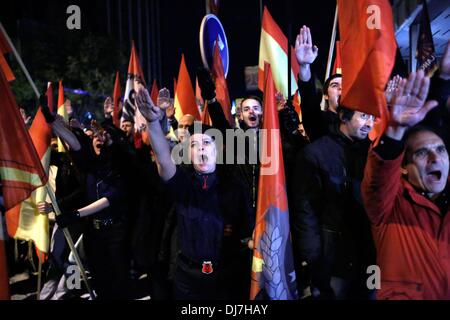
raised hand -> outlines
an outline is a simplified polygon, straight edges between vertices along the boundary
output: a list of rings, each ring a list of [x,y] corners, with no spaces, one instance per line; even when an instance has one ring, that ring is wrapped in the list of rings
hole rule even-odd
[[[389,108],[390,116],[387,134],[396,139],[401,139],[406,129],[415,125],[424,119],[427,113],[439,104],[435,100],[426,101],[430,84],[430,79],[424,75],[423,69],[418,72],[412,72],[407,79],[401,79],[399,83],[398,88],[394,91]]]
[[[159,121],[163,116],[164,111],[160,108],[154,105],[148,92],[143,86],[138,92],[135,98],[136,107],[137,107],[144,118],[149,122]]]
[[[392,104],[391,103],[392,97],[396,89],[397,89],[402,78],[401,76],[397,75],[390,80],[389,81],[386,87],[385,94],[386,100],[388,105]]]
[[[296,39],[295,46],[295,51],[297,60],[300,65],[310,64],[314,62],[318,54],[318,50],[317,46],[313,45],[312,40],[311,33],[309,27],[303,26],[300,31]]]
[[[107,118],[111,117],[114,109],[114,106],[111,97],[107,97],[104,103],[104,114],[106,118]]]

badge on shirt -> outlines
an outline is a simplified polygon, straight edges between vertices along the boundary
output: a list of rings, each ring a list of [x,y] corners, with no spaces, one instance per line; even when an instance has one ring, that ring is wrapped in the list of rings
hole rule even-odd
[[[210,274],[213,273],[213,266],[211,261],[204,261],[202,265],[202,273],[206,274]]]

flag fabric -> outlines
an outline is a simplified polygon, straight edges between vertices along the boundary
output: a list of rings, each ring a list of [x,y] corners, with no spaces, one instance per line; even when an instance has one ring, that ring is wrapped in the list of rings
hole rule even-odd
[[[120,84],[119,71],[117,71],[115,81],[113,95],[113,123],[116,127],[120,127],[120,121],[119,114],[121,110],[119,105],[120,103],[121,89]]]
[[[6,39],[6,35],[3,32],[1,27],[0,29],[0,68],[3,72],[6,77],[7,81],[11,81],[15,80],[15,77],[9,65],[4,56],[5,54],[13,52],[12,51],[12,49]]]
[[[438,66],[432,34],[428,9],[426,1],[422,0],[423,6],[421,16],[421,20],[420,24],[419,35],[416,54],[417,62],[416,71],[420,70],[420,69],[424,70],[425,74],[431,77],[438,68]]]
[[[10,300],[8,267],[5,244],[5,232],[3,228],[3,216],[0,212],[0,300]]]
[[[136,109],[134,101],[134,97],[138,90],[140,86],[145,86],[145,80],[133,40],[131,51],[129,64],[126,85],[124,97],[124,105],[123,114],[134,119],[136,131],[140,131],[145,126],[146,122],[144,118],[138,109]]]
[[[152,84],[151,93],[150,95],[152,100],[155,105],[157,105],[157,99],[159,91],[159,89],[157,85],[156,79],[154,79]]]
[[[341,51],[340,42],[339,40],[335,42],[335,56],[333,68],[333,73],[331,74],[342,74],[342,70]]]
[[[192,115],[197,120],[201,120],[200,114],[196,102],[194,92],[189,74],[187,68],[185,61],[184,55],[183,53],[181,61],[176,88],[174,105],[175,109],[175,117],[178,121],[183,115],[188,114]]]
[[[227,83],[225,78],[225,74],[219,47],[217,40],[214,49],[213,61],[212,72],[215,78],[216,94],[216,98],[221,105],[223,112],[229,123],[231,127],[234,127],[234,120],[231,113],[231,102],[228,89]]]
[[[63,85],[61,79],[59,82],[58,96],[57,109],[57,113],[63,117],[66,122],[68,122],[69,118],[68,113],[65,106],[64,91]],[[63,143],[58,137],[58,152],[65,152],[65,149],[63,145]]]
[[[288,62],[288,42],[287,38],[271,16],[267,8],[265,6],[262,21],[262,26],[260,40],[259,59],[258,82],[258,87],[262,92],[264,89],[264,68],[265,62],[269,63],[272,68],[273,77],[275,84],[276,90],[284,95],[286,99],[288,96],[288,76],[287,72]],[[299,67],[295,55],[295,51],[291,46],[291,92],[295,92],[298,88],[297,83],[297,76],[299,72]]]
[[[388,115],[384,91],[394,65],[397,45],[395,38],[392,10],[388,0],[364,0],[353,2],[338,0],[338,8],[339,24],[342,68],[343,72],[341,102],[346,107],[379,117],[381,122],[380,132],[384,132],[387,122]],[[366,13],[367,8],[374,5],[380,9],[379,15],[372,17]]]
[[[277,106],[275,98],[275,86],[271,72],[270,65],[265,64],[266,82],[264,93],[264,113],[262,123],[262,128],[267,134],[261,136],[262,157],[259,182],[253,257],[250,299],[288,300],[297,298],[295,270],[294,270],[292,246],[290,240],[289,216],[283,160]],[[270,161],[264,161],[265,156],[270,157]]]
[[[6,219],[8,234],[13,238],[33,241],[38,251],[38,255],[40,259],[44,260],[46,255],[49,251],[49,228],[48,215],[40,213],[37,207],[37,203],[46,201],[47,197],[47,191],[45,187],[39,187],[31,193],[29,197],[6,212]],[[41,160],[41,164],[48,175],[50,165],[51,148],[50,146],[52,131],[51,127],[46,121],[40,107],[39,108],[29,132],[38,155]],[[49,101],[49,107],[53,108],[51,101],[52,97],[52,89],[50,84],[47,93]]]
[[[22,201],[28,198],[33,190],[45,184],[48,178],[46,173],[43,168],[30,136],[26,129],[25,125],[11,90],[3,72],[0,72],[0,100],[2,103],[2,111],[0,114],[0,173],[2,181],[4,201],[4,206],[7,211],[12,208]]]
[[[201,95],[201,88],[200,88],[198,83],[198,79],[196,76],[196,83],[195,94],[197,106],[198,105],[204,106],[205,105],[205,101],[204,101],[202,96]]]

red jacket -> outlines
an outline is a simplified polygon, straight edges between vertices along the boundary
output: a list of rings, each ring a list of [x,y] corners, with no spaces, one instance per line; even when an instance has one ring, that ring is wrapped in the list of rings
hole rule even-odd
[[[377,250],[377,263],[381,270],[381,289],[377,291],[377,299],[450,299],[450,211],[443,217],[439,209],[434,203],[418,192],[402,177],[400,170],[403,154],[395,160],[382,160],[372,149],[369,154],[362,186],[362,194],[367,213],[372,223],[373,236]]]

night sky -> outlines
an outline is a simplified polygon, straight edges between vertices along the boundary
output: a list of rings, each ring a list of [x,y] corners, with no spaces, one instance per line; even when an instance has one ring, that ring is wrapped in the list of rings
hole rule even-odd
[[[173,77],[177,76],[181,54],[185,54],[188,67],[192,80],[195,81],[195,68],[201,64],[199,44],[199,28],[205,12],[205,0],[181,0],[171,1],[159,1],[160,9],[160,29],[161,73],[160,86],[172,87]],[[25,0],[12,2],[1,10],[0,20],[13,38],[17,36],[17,20],[24,19],[36,22],[59,33],[62,42],[65,36],[68,32],[90,32],[103,35],[107,35],[106,0],[78,1],[37,1]],[[228,40],[230,55],[230,68],[228,76],[228,85],[233,99],[245,94],[244,67],[258,65],[260,29],[260,0],[222,0],[218,16],[224,27]],[[296,0],[261,1],[267,7],[286,35],[288,35],[289,23],[291,27],[291,44],[294,44],[296,34],[301,26],[305,24],[311,27],[314,42],[319,48],[319,56],[315,66],[319,79],[323,79],[334,15],[335,1],[318,0],[314,1]],[[82,14],[82,31],[69,31],[66,27],[66,7],[72,3],[80,6]],[[122,30],[123,36],[123,46],[129,47],[127,20],[123,22]],[[117,24],[117,17],[112,15],[112,37],[118,37]],[[122,0],[123,13],[126,17],[127,2]],[[111,6],[117,8],[117,0],[111,0]],[[134,26],[133,38],[137,38],[137,30]],[[141,0],[141,6],[144,7],[145,0]],[[146,37],[144,29],[141,36]],[[131,5],[136,5],[136,0]]]

